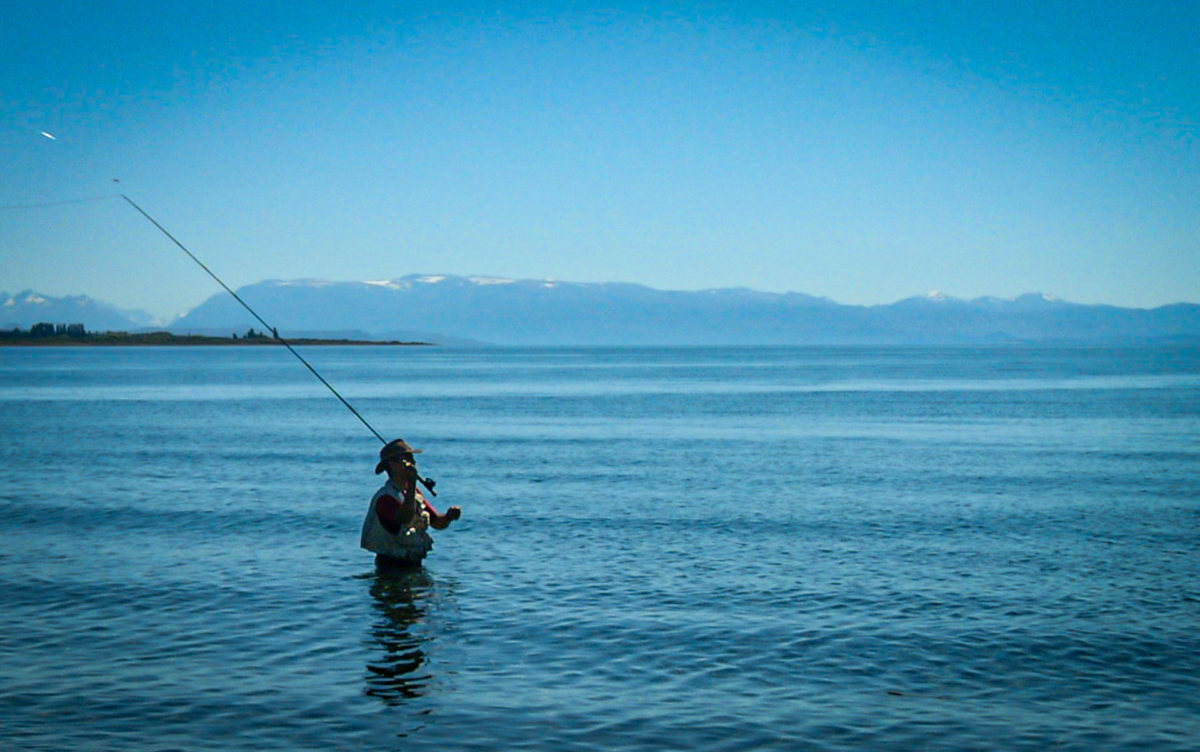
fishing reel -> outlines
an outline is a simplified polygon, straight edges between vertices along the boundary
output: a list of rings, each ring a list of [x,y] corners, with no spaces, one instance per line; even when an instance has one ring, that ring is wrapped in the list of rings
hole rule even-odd
[[[418,474],[417,479],[429,492],[433,496],[437,496],[434,486],[436,485],[436,481],[431,478],[424,477]]]

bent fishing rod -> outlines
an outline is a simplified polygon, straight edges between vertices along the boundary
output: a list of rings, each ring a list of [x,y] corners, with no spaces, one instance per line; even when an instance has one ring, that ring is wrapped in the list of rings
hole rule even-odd
[[[122,192],[120,196],[220,285],[225,290],[244,308],[271,333],[272,337],[281,344],[307,368],[370,432],[386,446],[387,441],[359,412],[349,401],[345,398],[285,339],[278,334],[278,330],[267,322],[245,301],[180,241],[161,224],[141,207]],[[433,496],[437,495],[434,489],[436,483],[434,479],[421,476],[414,464],[410,464],[417,478]]]

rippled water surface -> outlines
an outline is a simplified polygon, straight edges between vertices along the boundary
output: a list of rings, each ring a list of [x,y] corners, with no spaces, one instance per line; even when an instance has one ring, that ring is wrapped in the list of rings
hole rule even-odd
[[[0,348],[0,749],[39,750],[914,750],[1195,750],[1200,745],[1200,356],[1194,349],[1072,350],[795,349],[467,350],[432,348],[308,348],[302,352],[379,429],[423,447],[422,470],[440,480],[438,502],[465,509],[418,572],[381,575],[357,544],[360,520],[373,489],[377,440],[287,353],[277,348]]]

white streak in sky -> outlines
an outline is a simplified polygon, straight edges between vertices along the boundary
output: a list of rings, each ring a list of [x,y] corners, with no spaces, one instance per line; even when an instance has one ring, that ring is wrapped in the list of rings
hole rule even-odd
[[[43,131],[42,130],[41,135],[51,140],[58,141],[57,137],[50,133]]]

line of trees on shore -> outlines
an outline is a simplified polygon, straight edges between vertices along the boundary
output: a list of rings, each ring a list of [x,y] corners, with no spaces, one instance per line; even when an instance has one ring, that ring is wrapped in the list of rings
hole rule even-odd
[[[88,331],[83,324],[55,324],[42,322],[34,325],[27,330],[14,326],[7,329],[0,329],[0,345],[24,346],[29,345],[214,345],[226,344],[249,345],[272,345],[283,342],[275,329],[265,332],[250,328],[243,334],[233,333],[229,338],[196,334],[176,334],[161,330],[130,333],[121,331],[110,331],[98,332]],[[430,343],[421,342],[377,341],[336,339],[295,338],[289,341],[294,344],[362,344],[425,345]]]
[[[0,338],[15,339],[38,339],[62,337],[82,339],[91,335],[82,323],[70,324],[58,324],[42,322],[32,325],[27,331],[16,327],[6,330],[0,330]]]
[[[0,339],[44,339],[57,338],[82,339],[93,338],[102,334],[130,336],[125,332],[107,332],[103,333],[88,331],[83,323],[68,324],[43,322],[32,325],[27,331],[16,327],[0,330]],[[269,333],[260,332],[251,328],[240,337],[244,340],[265,340],[279,337],[275,330]],[[239,340],[239,334],[233,333],[230,339]]]

